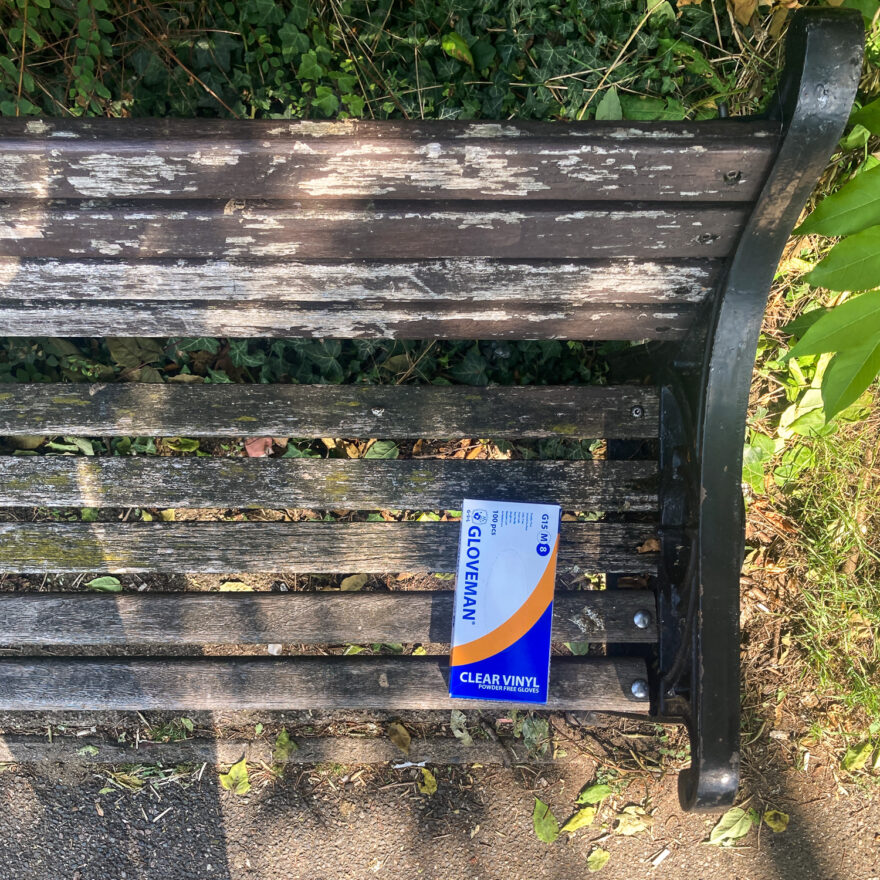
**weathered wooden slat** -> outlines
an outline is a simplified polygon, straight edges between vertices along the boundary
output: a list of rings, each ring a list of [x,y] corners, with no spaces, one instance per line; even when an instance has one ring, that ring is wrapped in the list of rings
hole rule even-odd
[[[499,208],[493,204],[389,202],[175,202],[171,211],[167,203],[19,202],[0,202],[0,255],[19,258],[209,259],[288,260],[296,258],[325,259],[513,258],[517,259],[722,258],[731,251],[749,214],[745,205],[668,207],[625,204],[614,209],[588,203],[573,207],[561,202]]]
[[[452,590],[428,592],[400,591],[389,593],[147,593],[110,596],[75,593],[0,593],[0,644],[12,646],[85,646],[229,644],[306,644],[416,642],[450,643],[453,603]],[[557,592],[554,604],[553,639],[559,641],[652,643],[657,639],[653,594],[639,590]],[[641,629],[633,623],[636,613],[648,614],[649,624]]]
[[[388,298],[359,303],[356,307],[340,300],[302,309],[297,303],[279,307],[271,303],[250,302],[241,304],[219,301],[131,302],[61,302],[31,298],[25,303],[14,303],[6,310],[0,304],[0,331],[7,335],[107,336],[220,336],[243,337],[265,336],[309,338],[488,339],[669,340],[683,338],[697,314],[696,307],[689,304],[570,306],[565,303],[535,303],[528,305],[500,301],[462,306],[411,301],[395,302]]]
[[[445,661],[427,657],[287,657],[272,659],[46,659],[0,659],[0,710],[121,710],[229,710],[370,709],[426,709],[503,707],[505,703],[450,699],[447,694],[449,670]],[[591,710],[648,714],[649,703],[631,696],[632,681],[646,678],[645,660],[633,658],[596,659],[560,658],[551,663],[548,709]]]
[[[63,198],[148,197],[181,198],[345,198],[358,197],[487,199],[532,198],[744,201],[755,198],[778,143],[779,127],[768,122],[727,120],[720,126],[714,123],[659,124],[485,123],[330,122],[166,120],[21,120],[0,119],[0,197]]]
[[[25,506],[41,505],[107,507],[234,507],[349,509],[458,509],[464,497],[513,501],[528,498],[534,502],[558,503],[566,509],[649,511],[657,508],[657,469],[655,461],[478,461],[417,459],[385,460],[301,459],[228,457],[90,456],[0,456],[0,505]]]
[[[241,572],[293,572],[313,573],[346,572],[380,573],[410,571],[454,571],[460,526],[455,522],[446,523],[192,522],[164,523],[18,523],[0,523],[0,572],[27,573],[70,573],[102,571],[119,573],[180,572],[226,573]],[[656,571],[657,554],[638,550],[657,532],[651,523],[614,524],[562,522],[558,569],[564,571],[651,573]]]
[[[209,303],[244,308],[246,303],[299,307],[342,301],[355,308],[359,302],[382,303],[382,308],[393,308],[396,302],[418,302],[429,309],[434,302],[468,303],[565,303],[572,307],[617,303],[666,305],[703,302],[720,278],[723,263],[709,260],[656,261],[598,260],[559,261],[543,259],[531,262],[472,258],[418,261],[375,261],[355,259],[337,262],[277,261],[261,263],[257,272],[252,262],[226,261],[23,260],[0,256],[0,308],[5,312],[19,303],[101,301],[146,303],[181,300],[184,291],[189,303]]]
[[[556,436],[591,438],[655,438],[658,430],[658,393],[652,386],[576,386],[478,387],[254,384],[250,385],[117,383],[113,384],[25,384],[0,387],[0,436],[26,435],[239,437],[243,435],[284,437],[505,438],[542,438]]]
[[[51,505],[62,507],[268,507],[361,510],[399,509],[454,510],[461,506],[461,498],[492,498],[498,501],[514,501],[529,497],[530,501],[560,504],[565,510],[655,510],[657,506],[657,463],[640,461],[480,461],[417,459],[398,460],[273,458],[118,456],[0,456],[0,504],[21,507]]]

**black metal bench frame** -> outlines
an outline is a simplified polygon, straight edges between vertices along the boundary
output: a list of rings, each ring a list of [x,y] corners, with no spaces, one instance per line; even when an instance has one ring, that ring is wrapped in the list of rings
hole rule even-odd
[[[767,295],[783,246],[845,125],[859,79],[863,35],[860,15],[840,10],[800,10],[789,29],[785,77],[761,133],[778,138],[774,155],[735,244],[728,248],[725,271],[681,342],[655,347],[657,399],[632,386],[622,390],[580,389],[565,401],[546,389],[529,418],[520,419],[518,389],[487,389],[471,412],[460,412],[450,389],[396,390],[381,407],[383,389],[338,391],[260,387],[248,393],[263,434],[296,436],[301,423],[289,407],[308,405],[312,437],[337,426],[334,405],[369,406],[372,412],[349,424],[350,435],[374,436],[387,407],[386,436],[403,435],[431,410],[450,436],[483,436],[484,423],[499,436],[543,436],[540,413],[567,414],[576,424],[558,430],[580,436],[628,436],[612,426],[657,418],[659,426],[659,567],[653,579],[658,623],[639,616],[643,595],[562,594],[558,598],[556,637],[583,638],[586,624],[572,625],[579,608],[592,608],[604,637],[628,643],[655,642],[648,677],[650,716],[688,724],[693,765],[679,777],[683,808],[713,808],[732,802],[739,779],[739,574],[743,553],[742,450],[750,380]],[[180,663],[155,685],[145,684],[157,667],[139,659],[123,665],[135,696],[116,704],[89,677],[110,668],[102,660],[68,664],[53,691],[54,660],[0,660],[0,705],[3,709],[106,707],[162,706],[162,686],[175,690],[178,675],[222,691],[241,679],[260,696],[237,704],[289,709],[282,696],[272,697],[274,661],[261,659],[230,666]],[[173,461],[126,462],[117,476],[113,459],[89,464],[89,479],[72,480],[70,461],[35,457],[0,463],[0,504],[45,503],[41,480],[56,488],[56,504],[88,503],[88,480],[99,479],[105,506],[160,504],[177,478]],[[39,397],[31,386],[7,386],[0,400],[0,434],[51,433],[147,432],[126,385],[88,391],[73,385]],[[402,688],[392,707],[448,705],[432,661],[414,657],[411,685],[382,658],[367,658],[343,669],[318,657],[304,660],[324,678],[301,698],[311,707],[370,706],[368,680]],[[63,632],[87,632],[95,611],[112,597],[0,594],[0,641],[28,645],[64,643]],[[71,554],[102,554],[107,570],[140,570],[136,555],[115,538],[112,528],[75,532],[17,525],[2,526],[2,571],[66,570],[36,557],[51,555],[38,541],[67,541]],[[444,491],[431,489],[434,471],[404,461],[383,472],[354,461],[345,465],[346,502],[366,508],[381,504],[395,479],[405,483],[401,504],[427,508],[476,488],[454,462],[443,471]],[[342,472],[315,462],[308,473],[240,460],[202,463],[200,473],[242,486],[239,505],[266,506],[293,472],[314,481],[298,504],[318,507]],[[23,300],[40,278],[57,293],[66,277],[52,277],[51,254],[36,240],[23,258],[13,245],[2,251],[12,282],[0,278],[0,324],[11,336],[34,333],[39,321]],[[654,505],[637,464],[572,468],[547,490],[550,500],[587,499],[591,480],[612,498],[615,485],[640,510]],[[39,197],[39,171],[22,177],[13,153],[33,151],[44,130],[50,133],[37,147],[51,158],[53,128],[48,123],[0,119],[0,152],[7,157],[6,172],[0,165],[0,198]],[[322,554],[341,536],[320,525],[292,528],[268,523],[245,534],[267,550],[302,571],[323,571]],[[118,616],[88,644],[119,644],[132,625],[143,641],[160,644],[170,630],[146,632],[150,618],[174,630],[174,598],[160,595],[114,598]],[[296,631],[303,641],[350,639],[352,616],[367,607],[361,597],[322,595],[320,602],[300,598]],[[404,524],[390,524],[379,544],[387,550],[387,571],[409,567],[414,558],[428,569],[447,564],[455,529],[435,530],[426,540]],[[645,525],[570,528],[569,562],[589,543],[606,545],[593,559],[624,572],[634,543],[656,533]],[[278,612],[272,597],[229,595],[190,600],[189,610],[230,616],[253,641],[265,640],[277,623],[257,625]],[[449,596],[414,596],[407,620],[386,626],[389,640],[444,640],[450,614]],[[236,436],[213,389],[188,389],[189,409],[168,414],[175,433]],[[235,541],[211,548],[222,532],[206,528],[166,530],[169,554],[200,554],[200,570],[235,571]],[[631,665],[595,665],[590,707],[626,710],[625,698],[648,707]],[[359,557],[380,532],[351,528],[339,553],[357,571]],[[560,675],[555,705],[584,708],[573,690],[583,679],[568,676],[566,661],[554,661]],[[67,304],[68,335],[86,335],[99,325],[77,317],[77,304]],[[513,463],[498,463],[508,470],[482,469],[483,492],[516,471]],[[19,258],[49,261],[16,287]],[[210,505],[210,491],[187,493],[177,489],[180,506]],[[545,335],[577,338],[577,332],[548,314]],[[144,312],[138,335],[169,335]],[[442,336],[442,316],[422,319],[425,336]],[[99,242],[105,254],[126,254],[122,239]],[[602,688],[630,688],[632,692],[603,704]],[[744,169],[729,168],[723,182],[739,186]],[[530,281],[518,275],[506,280],[513,295]],[[49,197],[72,198],[53,177]],[[694,240],[710,248],[719,235],[709,230]],[[205,620],[201,630],[207,640],[224,637]],[[516,257],[519,245],[515,241],[493,256]],[[529,339],[521,325],[499,334]],[[577,472],[581,483],[573,495],[565,481]],[[318,537],[314,551],[297,550],[298,543]],[[551,128],[534,126],[527,131],[552,138]],[[138,399],[150,403],[151,388],[141,386]],[[119,122],[108,138],[136,123]],[[414,542],[417,550],[397,553],[395,548]],[[385,617],[403,607],[391,602]],[[167,708],[185,705],[178,695]],[[118,333],[108,317],[104,330]],[[376,623],[372,637],[386,632]]]

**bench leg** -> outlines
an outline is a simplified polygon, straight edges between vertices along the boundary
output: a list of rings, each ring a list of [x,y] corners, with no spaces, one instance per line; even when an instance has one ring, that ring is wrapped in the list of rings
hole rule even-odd
[[[692,611],[684,641],[692,662],[686,712],[692,739],[692,767],[682,774],[679,791],[683,808],[713,809],[731,804],[736,794],[739,776],[739,580],[743,547],[742,457],[749,391],[759,333],[769,290],[786,240],[843,131],[855,94],[861,70],[863,31],[861,14],[841,9],[808,8],[796,13],[788,33],[786,71],[771,115],[780,120],[782,139],[779,152],[730,264],[726,280],[714,304],[706,340],[694,340],[693,347],[702,346],[702,367],[694,374],[692,459],[697,495],[689,504],[692,527]],[[677,698],[668,697],[671,711]]]

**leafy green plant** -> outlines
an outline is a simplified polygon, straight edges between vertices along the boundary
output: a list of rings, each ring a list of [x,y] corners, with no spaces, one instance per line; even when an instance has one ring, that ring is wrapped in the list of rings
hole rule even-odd
[[[807,277],[809,283],[836,291],[867,291],[817,315],[785,359],[793,359],[832,354],[825,365],[821,383],[821,393],[825,418],[829,420],[856,401],[880,372],[880,284],[880,162],[870,156],[856,171],[851,180],[834,193],[826,197],[795,231],[799,234],[814,234],[841,238]],[[850,122],[870,135],[880,135],[880,99],[854,113]]]

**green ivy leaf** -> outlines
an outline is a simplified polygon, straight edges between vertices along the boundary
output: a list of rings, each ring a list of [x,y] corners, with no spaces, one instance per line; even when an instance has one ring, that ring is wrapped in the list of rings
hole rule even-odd
[[[473,56],[467,43],[461,35],[454,31],[451,31],[441,39],[441,46],[444,52],[451,57],[461,62],[466,64],[473,69],[475,66]]]
[[[596,109],[595,120],[621,120],[623,116],[620,100],[618,96],[616,88],[613,86],[607,89]]]
[[[242,758],[240,761],[232,765],[226,774],[221,773],[219,777],[221,785],[224,789],[231,791],[237,795],[242,795],[246,794],[250,791],[251,787],[249,780],[246,758]]]
[[[827,255],[806,277],[812,285],[825,287],[834,290],[864,291],[880,286],[880,224],[849,236],[836,244]],[[865,172],[864,176],[874,172]]]
[[[317,56],[314,50],[311,50],[302,56],[301,62],[297,72],[298,78],[307,80],[316,81],[320,79],[324,74],[325,70],[318,61]]]
[[[547,804],[535,797],[535,803],[533,813],[533,825],[535,833],[539,840],[546,843],[553,843],[557,838],[560,832],[559,823]]]
[[[114,362],[125,368],[136,368],[160,359],[164,353],[161,345],[156,339],[146,338],[106,337],[106,343]]]
[[[880,223],[880,167],[858,175],[831,195],[827,196],[795,231],[796,235],[812,233],[830,236],[842,236],[861,231]]]

